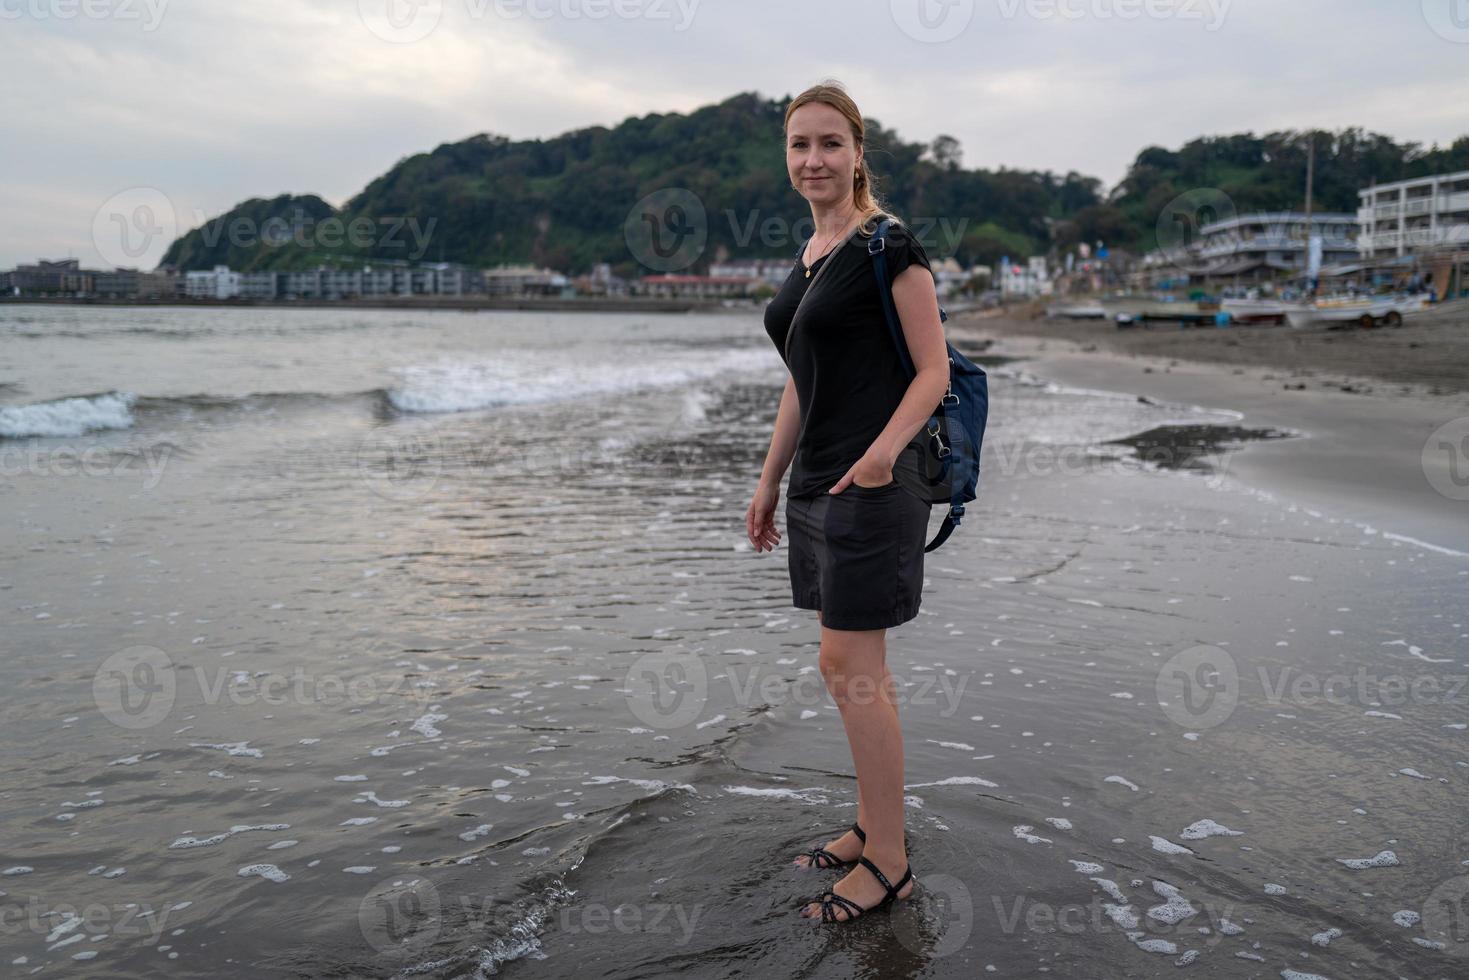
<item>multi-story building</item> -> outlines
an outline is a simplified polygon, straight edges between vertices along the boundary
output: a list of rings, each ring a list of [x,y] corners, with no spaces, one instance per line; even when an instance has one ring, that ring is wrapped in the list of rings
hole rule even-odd
[[[81,270],[77,258],[57,261],[40,260],[32,265],[19,265],[10,275],[11,290],[23,295],[66,295],[90,289],[92,283],[91,274]]]
[[[567,277],[548,268],[540,268],[530,265],[513,265],[503,264],[494,268],[483,270],[484,291],[490,296],[556,295],[564,292],[569,285]]]
[[[1309,237],[1320,236],[1322,243],[1321,264],[1325,266],[1357,260],[1359,227],[1356,216],[1343,213],[1314,213],[1308,222],[1304,212],[1258,212],[1239,215],[1200,227],[1199,239],[1190,258],[1190,270],[1200,278],[1254,283],[1283,275],[1302,276],[1309,270]]]
[[[278,297],[280,289],[280,281],[282,274],[275,272],[252,272],[241,274],[239,296],[244,299],[259,300],[272,300]]]
[[[626,296],[630,288],[627,280],[613,273],[609,263],[595,264],[590,273],[572,280],[572,285],[577,293],[584,295],[605,296]]]
[[[1361,202],[1358,217],[1363,231],[1359,240],[1362,258],[1388,258],[1456,248],[1469,249],[1469,170],[1372,186],[1358,191]]]
[[[191,298],[218,299],[227,299],[239,296],[241,291],[241,273],[234,272],[224,265],[218,265],[209,271],[189,271],[186,275],[186,295]]]
[[[1310,269],[1310,237],[1320,237],[1322,246],[1321,264],[1322,268],[1359,259],[1359,225],[1356,215],[1329,212],[1313,213],[1308,221],[1304,212],[1257,212],[1238,215],[1201,226],[1196,238],[1150,252],[1140,262],[1131,279],[1134,286],[1144,288],[1191,283],[1255,284],[1276,279],[1303,277]]]
[[[1008,262],[1001,266],[999,288],[1002,296],[1023,296],[1032,297],[1051,294],[1054,287],[1048,272],[1045,256],[1031,256],[1023,266]]]
[[[795,260],[791,257],[782,259],[755,259],[733,260],[711,263],[708,274],[715,277],[755,279],[778,289],[786,280],[794,267]]]
[[[638,281],[637,292],[644,295],[667,298],[719,298],[748,296],[763,281],[752,277],[680,274],[645,275]]]

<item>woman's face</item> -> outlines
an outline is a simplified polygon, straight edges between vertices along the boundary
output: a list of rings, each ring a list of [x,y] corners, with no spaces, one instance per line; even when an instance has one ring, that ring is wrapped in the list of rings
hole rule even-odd
[[[856,168],[862,157],[862,152],[845,117],[833,107],[817,102],[801,106],[791,115],[786,132],[786,150],[788,174],[794,186],[812,204],[835,205],[852,196]]]

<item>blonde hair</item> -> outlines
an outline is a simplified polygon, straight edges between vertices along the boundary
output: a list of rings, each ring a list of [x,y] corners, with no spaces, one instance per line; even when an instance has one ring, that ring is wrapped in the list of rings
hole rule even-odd
[[[808,104],[820,103],[836,109],[848,122],[857,145],[865,149],[865,121],[855,102],[840,83],[832,79],[812,86],[793,99],[785,111],[784,128],[788,130],[791,117],[796,110]],[[874,181],[864,152],[856,172],[853,187],[853,202],[862,218],[860,226],[864,234],[872,234],[875,229],[873,219],[879,216],[892,218],[896,222],[897,218],[888,211],[877,195]]]

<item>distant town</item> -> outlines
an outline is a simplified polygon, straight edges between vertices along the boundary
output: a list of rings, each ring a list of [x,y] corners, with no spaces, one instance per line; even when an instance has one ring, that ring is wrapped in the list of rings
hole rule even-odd
[[[1469,170],[1364,188],[1357,214],[1292,211],[1225,215],[1201,224],[1197,217],[1229,210],[1207,199],[1181,198],[1180,214],[1159,219],[1160,248],[1139,257],[1099,243],[1082,243],[1065,252],[963,268],[954,258],[934,259],[934,275],[941,298],[974,300],[979,306],[1033,298],[1186,287],[1269,290],[1313,275],[1319,281],[1369,289],[1428,279],[1443,300],[1467,295],[1463,250],[1469,249]],[[395,301],[415,298],[547,301],[645,301],[727,305],[760,301],[772,295],[792,270],[791,258],[715,260],[706,273],[678,272],[624,278],[603,262],[581,276],[532,265],[505,265],[481,269],[450,262],[416,264],[374,260],[355,267],[321,267],[304,271],[237,271],[223,265],[207,270],[83,269],[77,259],[43,260],[0,273],[0,298],[107,302],[195,302],[262,303]]]

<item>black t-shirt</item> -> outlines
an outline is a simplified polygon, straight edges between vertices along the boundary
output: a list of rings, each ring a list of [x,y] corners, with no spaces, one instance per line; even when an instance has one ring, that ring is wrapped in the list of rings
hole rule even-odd
[[[764,326],[793,376],[801,412],[801,425],[787,493],[796,498],[826,492],[864,455],[892,417],[911,381],[895,346],[885,315],[867,244],[871,238],[860,230],[813,265],[810,279],[800,258],[764,312]],[[932,269],[923,246],[897,222],[889,226],[885,254],[888,283],[914,263]],[[895,461],[893,473],[899,484],[926,500],[930,489],[921,470],[920,431]],[[798,305],[814,281],[815,287],[792,324]],[[834,263],[818,279],[825,263]]]

